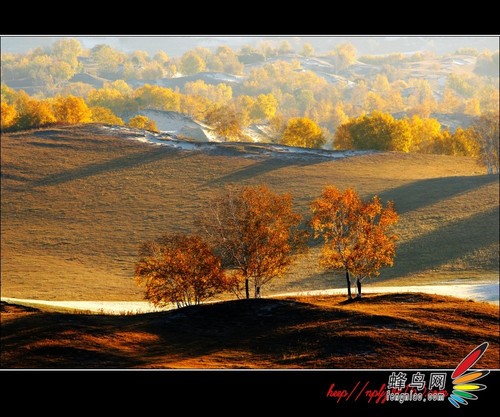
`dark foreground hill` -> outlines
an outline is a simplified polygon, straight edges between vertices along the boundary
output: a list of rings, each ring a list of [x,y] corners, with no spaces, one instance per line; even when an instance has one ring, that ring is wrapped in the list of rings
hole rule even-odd
[[[1,368],[333,368],[455,368],[462,358],[476,346],[485,341],[491,344],[477,367],[499,368],[498,308],[489,304],[469,302],[455,298],[420,294],[367,295],[362,301],[347,303],[339,296],[300,298],[242,300],[195,306],[167,312],[138,315],[113,316],[53,313],[1,303]]]

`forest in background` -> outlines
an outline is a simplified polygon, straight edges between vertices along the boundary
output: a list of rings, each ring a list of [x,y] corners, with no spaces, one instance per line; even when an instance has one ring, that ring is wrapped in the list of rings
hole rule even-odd
[[[152,55],[140,49],[127,54],[103,43],[87,49],[77,39],[65,38],[54,42],[50,47],[36,48],[26,53],[3,53],[1,58],[2,130],[37,128],[50,125],[95,122],[117,124],[156,130],[155,122],[140,114],[143,110],[156,110],[177,112],[209,126],[221,140],[253,141],[244,131],[249,126],[258,125],[265,134],[265,141],[309,147],[373,149],[478,156],[480,146],[472,128],[480,116],[497,118],[499,103],[499,52],[464,48],[443,56],[432,52],[396,53],[381,55],[359,55],[352,44],[344,43],[327,52],[317,53],[310,42],[294,48],[289,41],[263,41],[258,46],[244,45],[236,50],[228,46],[212,48],[197,47],[173,58],[162,50]]]

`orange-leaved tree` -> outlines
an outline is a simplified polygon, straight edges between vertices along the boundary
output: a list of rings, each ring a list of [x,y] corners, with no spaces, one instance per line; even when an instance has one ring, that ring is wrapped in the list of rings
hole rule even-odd
[[[232,284],[231,278],[226,276],[222,268],[220,259],[214,255],[210,247],[201,237],[173,234],[168,234],[156,240],[144,243],[140,251],[140,258],[135,267],[135,275],[137,283],[145,286],[145,298],[157,306],[163,306],[173,302],[179,307],[195,304],[199,304],[203,301],[230,289]]]
[[[131,118],[128,123],[128,126],[135,128],[148,130],[151,131],[155,132],[159,132],[155,121],[143,115],[135,115],[137,116]]]
[[[85,102],[81,97],[68,96],[66,97],[58,97],[53,100],[53,111],[58,123],[69,124],[87,123],[91,121],[92,113]]]
[[[274,194],[266,185],[239,188],[231,188],[214,200],[206,212],[202,213],[199,223],[214,246],[216,253],[220,254],[224,266],[234,271],[240,282],[244,281],[246,298],[250,298],[249,291],[250,280],[252,281],[256,298],[261,297],[261,287],[276,277],[282,276],[293,260],[293,256],[305,248],[305,231],[300,229],[301,215],[293,211],[291,194]]]
[[[17,115],[17,111],[14,105],[10,105],[2,100],[0,103],[1,109],[0,113],[1,119],[0,126],[0,130],[4,130],[9,128],[13,126],[16,120]]]
[[[379,276],[379,270],[385,266],[392,266],[395,254],[395,242],[398,238],[392,229],[397,222],[398,218],[393,202],[389,201],[385,208],[376,195],[369,201],[364,202],[354,190],[349,188],[342,192],[333,186],[328,186],[323,190],[322,195],[311,204],[313,215],[311,222],[315,238],[322,237],[324,241],[322,251],[321,264],[334,271],[345,272],[348,294],[348,298],[352,299],[350,275],[356,276],[356,282],[358,290],[358,297],[361,297],[361,283],[364,278]]]
[[[292,146],[308,148],[321,148],[325,142],[325,137],[320,127],[315,122],[308,118],[304,117],[297,117],[289,120],[283,133],[281,140],[281,144]]]

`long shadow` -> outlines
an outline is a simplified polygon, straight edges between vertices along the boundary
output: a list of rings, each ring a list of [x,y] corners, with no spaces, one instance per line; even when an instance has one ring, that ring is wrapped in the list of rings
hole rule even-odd
[[[403,243],[397,246],[394,268],[384,270],[382,278],[390,278],[404,276],[438,267],[470,254],[477,250],[488,247],[493,244],[498,243],[499,227],[499,211],[496,207],[465,219],[446,225],[419,237]]]
[[[287,360],[282,354],[289,352],[315,353],[321,357],[336,355],[345,355],[373,353],[385,345],[372,330],[379,328],[391,329],[397,332],[415,332],[452,340],[462,339],[469,334],[466,330],[436,328],[432,326],[428,328],[425,322],[417,322],[411,318],[376,315],[334,307],[330,309],[290,300],[254,299],[195,306],[173,311],[132,316],[91,316],[54,313],[40,313],[19,317],[2,324],[2,358],[9,359],[1,364],[2,368],[28,367],[33,368],[119,368],[161,365],[168,366],[170,361],[174,364],[179,360],[196,358],[214,353],[227,351],[257,354],[285,364]],[[127,332],[150,337],[143,342],[113,343],[116,333],[122,333],[122,339]],[[398,302],[397,295],[383,295],[374,297],[374,302]],[[367,334],[349,331],[354,328]],[[411,340],[417,347],[420,340]],[[363,299],[360,303],[366,303],[370,299]],[[408,302],[407,297],[403,297],[402,302]],[[418,298],[410,302],[422,302]]]
[[[498,181],[499,177],[496,175],[483,175],[481,176],[469,176],[451,177],[428,179],[418,181],[385,191],[378,195],[383,201],[392,200],[396,203],[396,208],[399,214],[403,214],[451,198],[455,196],[494,182]]]
[[[77,369],[90,368],[115,368],[139,366],[143,363],[142,358],[132,356],[127,352],[113,347],[97,346],[91,342],[84,342],[85,338],[112,336],[116,328],[116,319],[100,316],[91,316],[54,313],[40,313],[33,315],[24,316],[1,323],[1,338],[2,350],[0,368],[73,368]],[[133,321],[134,317],[123,317],[121,321],[125,326]]]
[[[340,320],[345,324],[362,321],[362,314],[337,310],[328,311],[306,304],[287,300],[253,299],[233,301],[212,305],[193,306],[169,313],[168,318],[164,315],[155,320],[145,321],[142,329],[160,337],[161,341],[148,353],[154,356],[158,350],[163,357],[167,351],[173,359],[193,358],[225,350],[244,351],[267,355],[279,352],[286,346],[297,338],[297,332],[291,328],[312,324]]]
[[[192,306],[178,310],[134,316],[118,316],[78,315],[55,313],[38,313],[2,322],[2,357],[2,368],[30,367],[37,368],[87,368],[91,367],[106,368],[141,366],[158,357],[175,360],[186,358],[193,358],[226,349],[259,349],[257,337],[274,334],[279,328],[311,322],[321,319],[337,319],[348,320],[353,317],[353,313],[336,311],[328,312],[298,302],[260,299],[256,300],[241,300],[211,305]],[[132,331],[155,335],[157,339],[132,353],[130,349],[103,345],[117,331],[123,332]]]
[[[273,158],[258,161],[251,165],[232,172],[224,176],[210,181],[206,183],[207,186],[220,185],[227,183],[238,182],[260,176],[282,168],[296,166],[294,167],[299,167],[317,164],[325,162],[325,159],[319,158],[306,158],[302,159],[296,158],[283,159]]]
[[[33,188],[45,186],[53,186],[76,180],[93,176],[112,171],[117,171],[134,167],[139,165],[146,164],[164,159],[176,158],[179,159],[188,157],[191,154],[187,153],[181,154],[180,151],[168,149],[154,149],[131,155],[120,157],[103,162],[91,164],[64,171],[59,173],[49,175],[43,178],[34,181],[30,184]]]

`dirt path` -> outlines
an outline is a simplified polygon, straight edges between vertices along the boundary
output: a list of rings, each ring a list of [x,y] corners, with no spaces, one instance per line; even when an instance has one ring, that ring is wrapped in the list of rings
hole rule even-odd
[[[175,308],[175,304],[164,308],[158,308],[145,301],[56,301],[25,299],[21,299],[6,297],[2,297],[1,300],[9,303],[33,307],[50,307],[59,310],[76,311],[92,313],[113,314],[137,314],[169,310]],[[421,292],[431,294],[443,295],[469,299],[476,301],[484,301],[496,304],[499,304],[499,287],[498,283],[491,282],[491,283],[414,286],[403,287],[399,286],[391,287],[366,287],[361,290],[364,294],[381,293],[412,293]],[[298,296],[312,296],[345,294],[346,290],[342,288],[333,289],[273,294],[271,298]],[[355,294],[355,288],[353,288],[353,294]]]

